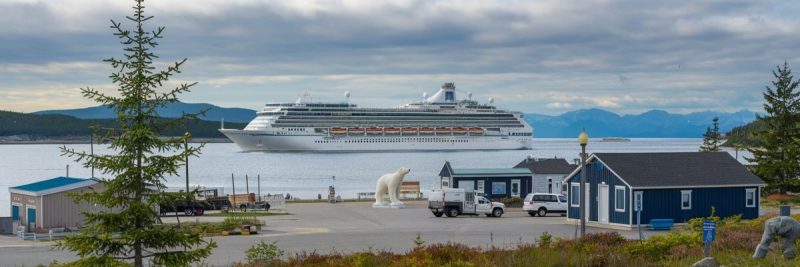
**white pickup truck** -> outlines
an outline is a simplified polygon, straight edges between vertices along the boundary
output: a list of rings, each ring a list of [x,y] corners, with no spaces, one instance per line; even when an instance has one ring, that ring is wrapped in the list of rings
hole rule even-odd
[[[445,214],[448,217],[455,217],[462,214],[471,215],[477,215],[484,214],[490,217],[501,217],[505,211],[505,204],[497,202],[492,202],[486,198],[474,192],[467,192],[463,189],[445,189],[431,192],[428,196],[429,202],[429,208],[436,217],[440,217]]]

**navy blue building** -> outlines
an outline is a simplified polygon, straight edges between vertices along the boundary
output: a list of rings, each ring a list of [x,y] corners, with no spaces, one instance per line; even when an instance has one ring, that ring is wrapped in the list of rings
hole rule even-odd
[[[446,161],[439,174],[442,180],[442,188],[461,188],[467,191],[475,191],[480,192],[491,199],[496,199],[512,197],[524,197],[531,192],[533,175],[529,169],[525,168],[463,168],[453,169],[448,161]]]
[[[630,227],[637,225],[637,207],[641,207],[641,225],[648,225],[651,219],[673,219],[675,223],[683,223],[692,218],[709,216],[713,207],[717,216],[724,217],[740,214],[745,219],[756,218],[759,214],[759,197],[761,188],[767,185],[760,179],[754,175],[726,152],[674,152],[670,153],[595,153],[588,159],[586,168],[587,178],[587,222],[602,225]],[[565,178],[564,184],[568,186],[568,219],[579,219],[581,169],[579,167]]]

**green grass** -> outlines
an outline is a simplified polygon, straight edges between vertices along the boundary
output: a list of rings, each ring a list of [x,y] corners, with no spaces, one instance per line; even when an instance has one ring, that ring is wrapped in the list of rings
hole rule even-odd
[[[221,231],[232,231],[239,228],[244,225],[264,226],[263,222],[252,216],[235,216],[226,218],[221,222],[201,222],[203,223],[185,222],[181,223],[180,228],[187,228],[194,232],[198,233],[204,236],[214,236],[221,235]],[[164,227],[177,227],[177,224],[168,224]]]

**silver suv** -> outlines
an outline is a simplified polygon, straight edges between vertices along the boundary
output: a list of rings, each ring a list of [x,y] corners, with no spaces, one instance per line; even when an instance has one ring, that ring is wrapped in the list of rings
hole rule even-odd
[[[552,193],[532,193],[527,195],[524,201],[523,210],[527,211],[531,217],[537,215],[543,217],[547,215],[547,213],[559,213],[563,216],[566,214],[568,205],[567,199],[564,195]]]

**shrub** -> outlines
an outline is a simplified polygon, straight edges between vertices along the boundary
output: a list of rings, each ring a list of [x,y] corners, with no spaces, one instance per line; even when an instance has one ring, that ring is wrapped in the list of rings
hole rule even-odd
[[[265,263],[270,262],[277,259],[283,255],[284,251],[278,248],[275,242],[267,243],[262,240],[259,243],[254,245],[246,251],[246,255],[249,263],[253,264],[256,263]]]
[[[781,204],[792,203],[797,203],[797,197],[785,194],[775,193],[777,194],[772,194],[767,196],[766,199],[767,200],[771,202],[776,202]]]
[[[515,197],[507,198],[503,198],[498,201],[504,204],[508,207],[522,207],[523,203],[523,199],[521,197],[513,196]]]
[[[552,242],[552,235],[545,231],[540,236],[537,243],[539,247],[548,247]]]
[[[679,233],[672,232],[665,235],[655,235],[641,242],[633,242],[624,249],[632,256],[643,257],[653,260],[661,260],[667,257],[671,257],[668,252],[674,248],[683,245],[688,249],[697,248],[702,245],[702,239],[700,234],[695,232]]]

